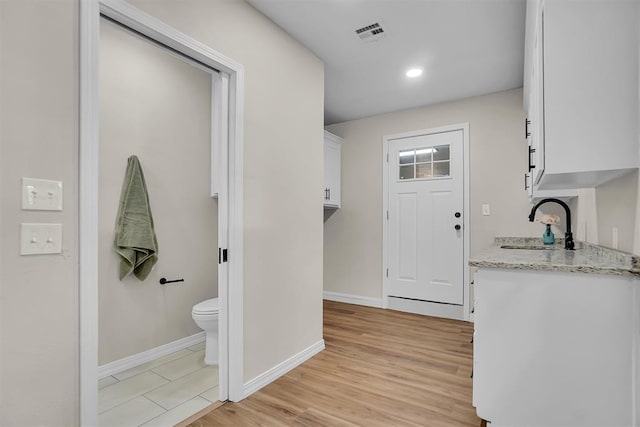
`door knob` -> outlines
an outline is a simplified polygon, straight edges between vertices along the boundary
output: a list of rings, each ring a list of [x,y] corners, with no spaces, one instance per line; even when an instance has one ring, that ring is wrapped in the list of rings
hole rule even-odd
[[[457,212],[453,215],[457,218],[460,218],[461,214],[460,212]]]
[[[461,225],[459,224],[457,224],[454,226],[455,230],[459,230],[461,229]]]

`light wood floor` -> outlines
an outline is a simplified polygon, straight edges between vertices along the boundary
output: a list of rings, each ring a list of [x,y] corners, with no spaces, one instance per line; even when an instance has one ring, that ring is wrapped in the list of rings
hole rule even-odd
[[[472,362],[472,324],[464,322],[325,301],[324,308],[324,336],[326,347],[324,351],[240,403],[227,403],[191,424],[195,427],[208,426],[354,426],[480,426],[481,422],[471,404],[472,382],[470,378]]]

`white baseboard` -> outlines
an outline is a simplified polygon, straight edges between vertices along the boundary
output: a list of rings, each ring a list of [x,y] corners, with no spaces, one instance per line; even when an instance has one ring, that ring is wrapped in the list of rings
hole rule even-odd
[[[143,352],[114,361],[98,367],[98,378],[100,379],[127,370],[156,359],[186,348],[199,343],[205,341],[205,331],[198,333]]]
[[[302,351],[270,369],[244,384],[243,389],[243,399],[249,396],[277,379],[309,359],[320,352],[325,348],[324,340],[322,338],[321,340]]]
[[[460,305],[455,305],[407,299],[389,296],[388,299],[388,309],[424,315],[460,320],[464,320],[464,306]]]
[[[382,299],[378,298],[368,297],[349,294],[337,293],[338,292],[323,291],[323,298],[327,300],[346,303],[371,307],[379,308],[383,307],[382,303]]]

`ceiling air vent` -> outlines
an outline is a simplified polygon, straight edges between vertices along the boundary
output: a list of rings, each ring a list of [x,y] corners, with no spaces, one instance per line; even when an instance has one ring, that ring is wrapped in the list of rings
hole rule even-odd
[[[375,23],[356,29],[355,32],[359,39],[365,41],[369,42],[370,41],[374,41],[378,40],[386,35],[386,33],[380,22],[375,22]]]

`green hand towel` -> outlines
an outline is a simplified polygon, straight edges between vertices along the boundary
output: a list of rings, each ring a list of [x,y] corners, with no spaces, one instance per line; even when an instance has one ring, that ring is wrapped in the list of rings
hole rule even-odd
[[[114,250],[120,258],[119,276],[120,280],[132,273],[141,281],[145,280],[158,259],[158,246],[149,201],[145,179],[137,156],[133,155],[129,158],[122,190],[116,222],[114,245]]]

